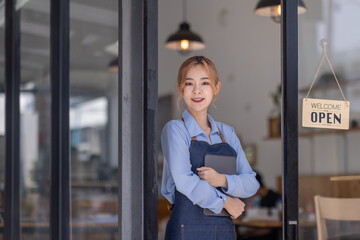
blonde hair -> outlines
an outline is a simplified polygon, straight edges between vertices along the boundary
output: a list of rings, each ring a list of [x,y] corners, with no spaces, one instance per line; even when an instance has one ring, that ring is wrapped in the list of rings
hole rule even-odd
[[[216,92],[216,85],[218,84],[219,80],[218,72],[216,68],[214,63],[209,59],[203,56],[194,56],[190,58],[189,58],[183,62],[178,71],[177,80],[177,87],[179,95],[177,99],[177,105],[179,110],[179,102],[183,94],[184,89],[186,81],[186,76],[190,69],[199,65],[201,65],[205,70],[209,76],[210,82],[211,87],[213,88],[214,92]],[[213,102],[217,99],[218,95],[219,94],[216,94],[213,100]]]

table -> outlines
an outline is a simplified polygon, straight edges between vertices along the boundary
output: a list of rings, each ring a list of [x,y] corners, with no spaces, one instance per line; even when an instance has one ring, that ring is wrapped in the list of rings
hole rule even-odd
[[[239,229],[235,226],[251,227],[253,228],[274,229],[271,231],[275,234],[274,238],[276,235],[276,239],[281,239],[282,237],[282,223],[281,221],[265,220],[258,219],[258,220],[243,221],[240,219],[234,219],[233,222],[234,222],[236,235],[239,236],[240,234]]]
[[[242,221],[241,219],[240,219],[234,219],[233,221],[235,225],[252,227],[267,228],[281,228],[282,226],[282,221],[261,220]],[[316,229],[316,222],[314,221],[300,221],[299,226],[300,227],[315,227]]]
[[[280,221],[259,220],[243,221],[239,219],[234,219],[233,221],[235,225],[242,226],[252,227],[263,228],[282,228],[282,222]]]
[[[332,238],[328,238],[328,240],[359,240],[360,238],[360,234],[350,234],[352,235],[347,235],[339,236]]]

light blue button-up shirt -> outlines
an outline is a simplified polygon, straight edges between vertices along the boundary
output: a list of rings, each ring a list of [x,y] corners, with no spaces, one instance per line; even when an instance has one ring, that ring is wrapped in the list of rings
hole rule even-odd
[[[220,213],[226,201],[226,195],[242,198],[250,197],[256,193],[259,185],[255,177],[256,173],[253,172],[247,160],[238,138],[233,128],[223,123],[214,121],[212,117],[208,114],[208,120],[211,125],[210,139],[212,144],[221,143],[222,141],[219,134],[218,127],[221,131],[226,141],[237,153],[237,162],[236,167],[237,175],[225,175],[227,180],[228,185],[228,189],[223,189],[224,193],[219,191],[200,178],[191,171],[190,155],[189,150],[191,142],[191,137],[195,137],[200,141],[205,141],[210,144],[208,137],[200,127],[189,112],[186,109],[182,115],[184,120],[173,120],[167,123],[163,129],[161,137],[161,142],[164,155],[164,160],[162,182],[161,193],[167,198],[170,203],[174,203],[175,199],[175,187],[181,193],[188,197],[193,203],[198,205],[203,208],[207,208],[216,213]]]

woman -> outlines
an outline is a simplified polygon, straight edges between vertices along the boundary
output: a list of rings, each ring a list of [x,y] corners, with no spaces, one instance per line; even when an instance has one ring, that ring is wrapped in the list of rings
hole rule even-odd
[[[164,166],[161,192],[174,207],[167,225],[165,239],[170,240],[184,239],[189,240],[214,239],[231,240],[235,239],[233,219],[241,215],[244,209],[244,203],[238,198],[246,198],[255,194],[259,186],[254,173],[248,163],[243,150],[233,128],[223,123],[215,122],[207,112],[210,105],[217,97],[221,86],[215,66],[211,60],[202,56],[188,58],[179,69],[177,80],[177,86],[179,93],[179,98],[183,98],[187,107],[182,115],[182,119],[169,121],[164,127],[161,138],[161,142],[164,155]],[[237,175],[226,175],[217,173],[214,169],[204,166],[204,158],[205,154],[236,156],[237,162]],[[209,209],[215,213],[220,213],[223,207],[232,217],[209,216],[203,214],[203,208]],[[222,192],[216,188],[221,188]]]

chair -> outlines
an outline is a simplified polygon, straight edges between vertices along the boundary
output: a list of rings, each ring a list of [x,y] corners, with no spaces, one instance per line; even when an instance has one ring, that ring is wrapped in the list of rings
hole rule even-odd
[[[334,198],[324,197],[317,195],[314,197],[315,203],[316,217],[318,237],[318,240],[324,240],[328,239],[328,234],[325,219],[333,220],[352,221],[360,221],[360,198]]]

